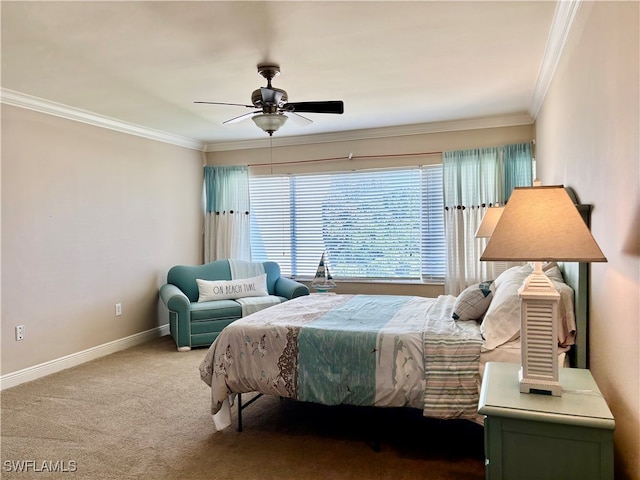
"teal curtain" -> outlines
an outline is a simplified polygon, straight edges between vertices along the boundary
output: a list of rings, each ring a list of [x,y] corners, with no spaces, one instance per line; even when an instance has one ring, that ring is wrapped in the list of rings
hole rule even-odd
[[[229,258],[251,260],[250,247],[249,194],[249,179],[247,166],[204,166],[205,212],[204,259],[208,262],[218,259],[225,259]]]
[[[531,186],[533,182],[533,163],[531,143],[443,152],[443,188],[445,211],[445,234],[447,253],[447,267],[445,283],[445,293],[456,295],[469,285],[492,279],[494,265],[479,260],[486,243],[486,239],[475,239],[475,233],[487,208],[497,205],[505,205],[515,186]]]
[[[533,162],[532,147],[531,143],[508,145],[503,147],[504,167],[504,181],[503,185],[504,193],[504,198],[503,203],[507,202],[514,188],[520,186],[529,186],[533,185]]]

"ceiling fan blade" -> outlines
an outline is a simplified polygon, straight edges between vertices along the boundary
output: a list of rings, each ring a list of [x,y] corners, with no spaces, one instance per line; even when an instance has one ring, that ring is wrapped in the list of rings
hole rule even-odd
[[[234,103],[215,102],[203,101],[195,101],[194,103],[202,104],[221,105],[238,106],[250,108],[255,108],[255,106],[254,105],[250,105]]]
[[[296,123],[301,126],[305,126],[314,122],[310,119],[299,114],[295,112],[286,112],[286,116],[287,115]]]
[[[253,111],[255,112],[250,112],[230,119],[223,122],[223,124],[237,123],[251,117],[253,115],[258,113],[262,113],[259,111]]]
[[[298,113],[302,112],[307,113],[319,113],[340,114],[344,113],[344,105],[343,101],[315,101],[310,102],[292,102],[285,104],[284,109],[287,111],[292,111]]]

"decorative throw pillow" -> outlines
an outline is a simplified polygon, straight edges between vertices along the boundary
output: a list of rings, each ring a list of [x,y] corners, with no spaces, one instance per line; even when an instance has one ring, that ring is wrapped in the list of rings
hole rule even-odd
[[[246,297],[252,297],[269,296],[266,281],[266,273],[252,278],[223,281],[225,280],[216,281],[212,281],[196,279],[199,291],[199,295],[198,302],[202,302],[215,300],[234,299]]]
[[[491,302],[493,294],[492,285],[493,281],[486,281],[468,287],[458,295],[454,304],[452,318],[455,320],[476,320],[482,317],[485,313]]]

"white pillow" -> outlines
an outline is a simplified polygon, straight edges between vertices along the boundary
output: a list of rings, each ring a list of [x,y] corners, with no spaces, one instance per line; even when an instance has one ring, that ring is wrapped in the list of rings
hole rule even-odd
[[[531,274],[533,268],[528,264],[521,266],[513,267],[500,274],[495,281],[495,291],[490,305],[481,324],[480,330],[484,338],[483,350],[492,350],[501,345],[519,337],[520,329],[520,299],[517,291],[522,285],[527,276]]]
[[[212,281],[196,279],[199,291],[199,295],[198,302],[202,302],[215,300],[234,299],[246,297],[253,297],[268,296],[266,280],[266,273],[252,278],[223,281],[225,280],[216,281]]]
[[[528,264],[520,267],[514,267],[504,272],[495,280],[496,289],[492,300],[481,325],[481,332],[484,338],[483,351],[493,350],[503,344],[519,338],[521,317],[520,309],[521,303],[518,291],[526,278],[532,271],[532,267]],[[572,288],[562,281],[562,274],[557,266],[554,266],[544,273],[549,277],[561,296],[558,308],[558,342],[560,346],[573,345],[575,338],[576,326],[574,310],[573,292]]]
[[[563,347],[575,344],[575,338],[577,329],[576,318],[575,320],[574,291],[570,286],[564,283],[553,281],[554,285],[561,295],[560,303],[558,309],[558,316],[559,320],[558,325],[558,338],[559,346]]]
[[[498,288],[501,284],[508,283],[515,281],[522,281],[529,275],[534,271],[530,263],[525,263],[527,264],[512,267],[508,269],[499,275],[495,280],[495,287]]]
[[[562,273],[557,265],[555,265],[547,269],[542,268],[546,276],[553,280],[564,283],[564,279]]]

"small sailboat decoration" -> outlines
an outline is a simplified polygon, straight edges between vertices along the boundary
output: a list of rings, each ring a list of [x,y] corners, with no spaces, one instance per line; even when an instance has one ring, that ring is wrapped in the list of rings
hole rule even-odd
[[[328,266],[325,261],[325,257],[326,253],[324,251],[320,261],[314,278],[311,283],[312,287],[318,291],[318,293],[325,293],[334,288],[336,288],[336,285],[330,273]]]

